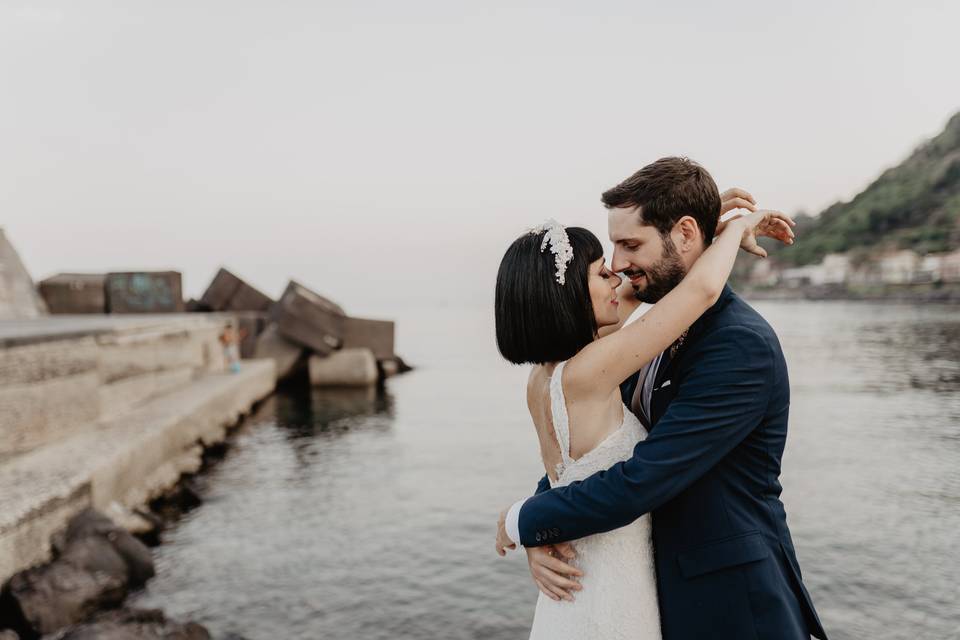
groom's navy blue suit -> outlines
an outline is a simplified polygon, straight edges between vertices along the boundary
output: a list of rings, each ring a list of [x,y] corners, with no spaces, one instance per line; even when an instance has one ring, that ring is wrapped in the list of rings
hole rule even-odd
[[[686,640],[709,638],[781,640],[826,636],[803,582],[780,496],[779,474],[787,433],[789,389],[786,365],[777,337],[766,321],[726,286],[718,302],[693,325],[672,359],[666,354],[656,374],[651,403],[652,425],[647,439],[637,444],[631,459],[579,482],[551,490],[544,478],[536,495],[523,504],[518,518],[522,545],[535,546],[571,540],[624,526],[649,511],[652,515],[663,639]],[[628,407],[638,381],[636,374],[620,387]]]

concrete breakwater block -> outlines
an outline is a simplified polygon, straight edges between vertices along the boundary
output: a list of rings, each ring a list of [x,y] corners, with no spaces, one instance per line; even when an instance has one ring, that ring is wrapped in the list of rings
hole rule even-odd
[[[272,309],[272,317],[284,337],[305,347],[320,355],[328,354],[342,345],[346,315],[341,307],[324,297],[295,282],[291,281],[278,302]]]
[[[202,306],[214,311],[267,311],[274,302],[271,298],[247,283],[225,268],[220,268],[200,300]]]
[[[106,274],[105,286],[107,309],[109,313],[141,313],[184,312],[182,293],[181,273],[172,271],[166,272],[122,272]]]
[[[370,349],[342,349],[325,357],[311,356],[308,361],[310,382],[314,386],[324,387],[339,386],[370,386],[376,384],[379,376],[376,359]]]
[[[271,322],[257,338],[253,356],[258,359],[266,358],[274,361],[276,368],[276,375],[278,380],[283,380],[295,373],[304,353],[303,347],[286,339],[280,334],[278,326]]]
[[[151,551],[141,542],[101,514],[91,509],[86,509],[72,518],[63,532],[54,537],[56,556],[51,562],[19,572],[10,578],[0,593],[0,610],[18,633],[29,637],[52,633],[86,619],[99,610],[120,605],[131,589],[142,585],[155,574]]]
[[[391,321],[375,320],[349,317],[345,319],[342,348],[365,348],[371,350],[378,361],[390,360],[394,358],[395,324]]]
[[[41,281],[38,286],[39,291],[45,302],[50,314],[101,314],[106,313],[105,274],[75,273],[61,273]]]

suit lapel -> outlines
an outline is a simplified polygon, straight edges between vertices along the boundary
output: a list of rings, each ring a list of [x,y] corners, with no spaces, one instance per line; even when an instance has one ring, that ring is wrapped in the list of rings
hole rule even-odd
[[[669,402],[662,404],[657,402],[658,394],[663,388],[664,383],[670,380],[673,387],[669,396],[671,400],[679,382],[674,382],[672,378],[675,364],[686,356],[691,344],[695,343],[697,338],[704,330],[713,315],[727,304],[730,298],[734,294],[729,285],[725,285],[718,301],[691,325],[684,339],[671,358],[669,348],[664,352],[664,356],[657,371],[650,405],[651,409],[651,419],[655,427],[661,416],[667,409]]]

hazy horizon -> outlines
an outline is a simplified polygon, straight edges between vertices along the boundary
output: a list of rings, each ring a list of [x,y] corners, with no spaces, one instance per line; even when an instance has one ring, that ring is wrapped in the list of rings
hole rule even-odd
[[[960,87],[949,80],[960,46],[952,31],[960,16],[960,5],[944,3],[809,3],[800,8],[749,2],[671,6],[608,2],[585,8],[578,5],[413,3],[231,3],[61,2],[0,0],[0,76],[7,98],[0,103],[0,221],[36,281],[59,272],[171,268],[183,272],[185,296],[199,296],[221,264],[276,297],[290,276],[341,302],[349,312],[383,314],[399,304],[489,304],[496,265],[510,240],[549,216],[607,237],[599,193],[662,155],[688,155],[710,169],[719,185],[750,188],[764,206],[812,213],[852,196],[938,131],[960,107]]]

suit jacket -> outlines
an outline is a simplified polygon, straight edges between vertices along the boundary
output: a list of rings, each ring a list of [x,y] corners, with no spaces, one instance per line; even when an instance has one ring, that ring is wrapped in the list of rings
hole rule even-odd
[[[669,640],[712,638],[748,639],[827,638],[802,579],[780,494],[779,474],[786,439],[790,393],[786,365],[778,339],[766,321],[726,286],[717,303],[695,322],[672,358],[665,358],[657,372],[651,401],[652,427],[647,438],[636,445],[632,458],[579,482],[553,489],[542,479],[537,494],[523,504],[518,520],[522,545],[535,546],[577,539],[623,526],[651,511],[663,638]],[[628,407],[638,379],[635,374],[620,387]]]

